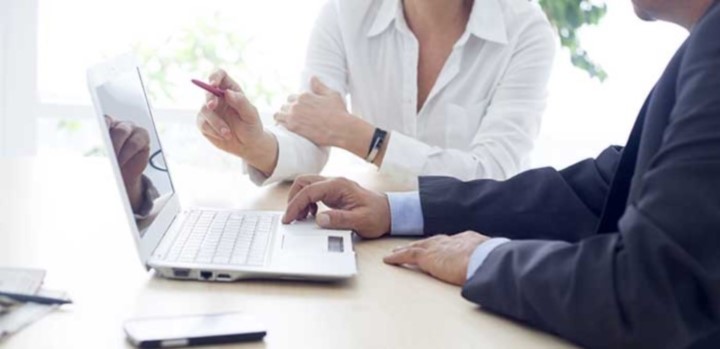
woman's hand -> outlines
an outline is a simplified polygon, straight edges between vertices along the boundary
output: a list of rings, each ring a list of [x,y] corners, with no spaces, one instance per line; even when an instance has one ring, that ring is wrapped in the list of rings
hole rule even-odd
[[[276,121],[287,129],[306,138],[319,146],[336,146],[347,150],[363,158],[366,156],[374,131],[374,127],[365,121],[349,113],[342,96],[322,83],[316,76],[311,79],[311,91],[298,95],[290,95],[288,101],[274,117]]]
[[[197,117],[198,127],[206,138],[214,145],[220,149],[243,158],[250,165],[267,175],[273,172],[277,162],[277,143],[273,135],[265,131],[256,109],[246,97],[239,85],[222,70],[218,70],[210,76],[210,85],[226,90],[225,97],[217,97],[207,92],[206,100]]]

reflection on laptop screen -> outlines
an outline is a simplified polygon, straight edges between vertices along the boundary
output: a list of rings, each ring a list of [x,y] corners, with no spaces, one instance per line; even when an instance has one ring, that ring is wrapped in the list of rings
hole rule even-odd
[[[140,236],[143,237],[174,191],[145,94],[144,87],[138,71],[118,75],[97,88],[97,93],[104,118],[113,145],[112,154],[117,158],[121,171],[126,194],[130,202]]]

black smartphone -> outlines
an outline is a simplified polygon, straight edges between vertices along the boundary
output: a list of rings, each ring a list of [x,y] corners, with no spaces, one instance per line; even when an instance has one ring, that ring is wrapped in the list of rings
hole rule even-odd
[[[242,313],[219,313],[213,314],[164,317],[130,319],[123,325],[129,341],[138,348],[162,348],[231,343],[262,340],[266,334],[265,327],[255,317]]]

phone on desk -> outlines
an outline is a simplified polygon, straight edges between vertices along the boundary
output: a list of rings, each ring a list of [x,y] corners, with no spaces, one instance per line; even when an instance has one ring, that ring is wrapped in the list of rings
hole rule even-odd
[[[217,314],[146,318],[133,319],[126,322],[124,328],[129,341],[138,348],[163,348],[232,343],[262,340],[266,334],[264,326],[254,317],[241,313],[221,313]]]

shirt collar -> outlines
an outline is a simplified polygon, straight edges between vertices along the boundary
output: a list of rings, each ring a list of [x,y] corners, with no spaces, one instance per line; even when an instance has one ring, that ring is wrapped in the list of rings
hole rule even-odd
[[[468,23],[465,31],[477,37],[503,44],[508,44],[507,33],[504,18],[504,14],[501,8],[498,0],[475,0]],[[404,22],[404,18],[400,19],[399,16],[404,16],[401,5],[401,0],[383,0],[377,13],[374,21],[367,34],[368,37],[372,37],[382,33],[395,20],[400,20]]]
[[[383,0],[378,11],[377,11],[375,19],[370,29],[367,34],[368,37],[372,37],[377,35],[381,33],[399,16],[403,16],[400,0]]]
[[[486,40],[504,44],[508,44],[507,31],[504,19],[505,15],[498,0],[475,0],[468,23],[466,31],[475,36]]]

